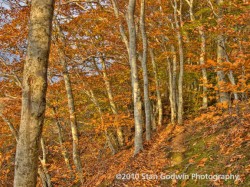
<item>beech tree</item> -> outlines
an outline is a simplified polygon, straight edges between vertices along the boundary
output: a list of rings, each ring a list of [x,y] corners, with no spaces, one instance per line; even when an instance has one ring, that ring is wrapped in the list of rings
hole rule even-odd
[[[22,107],[21,120],[19,132],[19,137],[16,150],[14,187],[30,187],[36,186],[38,166],[38,151],[44,120],[44,115],[46,104],[47,76],[48,61],[50,48],[52,22],[54,5],[54,0],[32,0],[31,7],[28,43],[27,55],[24,67],[22,89]]]
[[[140,89],[138,75],[137,63],[136,48],[137,43],[136,42],[136,30],[135,26],[134,17],[136,2],[135,0],[129,0],[129,2],[127,12],[127,21],[129,33],[129,60],[131,67],[131,73],[132,91],[133,99],[134,111],[135,131],[135,142],[134,140],[135,148],[134,155],[138,154],[143,148],[142,131],[143,131],[142,126],[142,105],[140,93]]]

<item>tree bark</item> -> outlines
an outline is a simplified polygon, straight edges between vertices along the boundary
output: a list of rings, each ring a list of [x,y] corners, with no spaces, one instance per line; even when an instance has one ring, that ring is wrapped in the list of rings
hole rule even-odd
[[[50,49],[51,31],[54,6],[54,0],[32,0],[31,4],[30,23],[29,27],[28,46],[26,60],[24,66],[23,80],[22,101],[21,122],[19,132],[19,139],[17,144],[15,162],[14,187],[35,187],[37,182],[39,145],[43,126],[46,101],[47,79],[47,73],[49,54]]]
[[[48,171],[46,164],[46,153],[44,140],[42,137],[40,143],[41,141],[42,156],[42,158],[39,158],[42,166],[42,169],[44,176],[42,179],[43,180],[45,180],[46,186],[47,187],[52,187],[51,179],[49,174]]]
[[[66,93],[67,93],[68,102],[68,106],[70,117],[70,122],[72,135],[73,143],[73,160],[77,170],[78,176],[82,184],[84,183],[83,173],[82,169],[82,165],[80,157],[79,148],[79,140],[78,131],[77,120],[75,110],[74,96],[73,95],[71,82],[69,74],[67,67],[67,63],[65,57],[65,55],[63,55],[61,61],[63,68],[63,76],[65,84]]]
[[[108,96],[109,102],[111,109],[112,112],[115,116],[115,124],[117,123],[118,117],[118,111],[115,103],[113,97],[111,86],[107,73],[106,68],[105,59],[101,57],[102,71],[103,69],[102,73],[106,89]],[[116,130],[117,134],[118,142],[120,146],[124,146],[124,137],[123,133],[122,128],[121,126],[117,126]]]
[[[198,29],[201,40],[201,50],[200,57],[199,62],[200,60],[200,65],[203,66],[202,68],[203,92],[203,99],[202,106],[203,108],[207,108],[208,106],[207,89],[206,84],[207,86],[207,74],[205,66],[204,68],[205,63],[206,45],[206,39],[205,34],[201,25],[200,27],[199,25]],[[189,6],[189,9],[190,19],[192,22],[196,20],[195,19],[193,12],[193,0],[185,0]]]
[[[225,74],[223,70],[221,70],[221,66],[224,59],[225,61],[225,52],[223,48],[224,46],[224,38],[223,34],[219,34],[217,38],[217,65],[218,70],[217,73],[218,82],[219,94],[219,102],[224,103],[230,104],[229,103],[229,96],[224,87],[225,87],[226,81]],[[223,12],[221,8],[219,7],[219,12],[217,20],[218,24],[219,24],[222,18]],[[218,6],[220,6],[223,2],[223,0],[217,0]]]
[[[11,132],[16,140],[17,142],[18,140],[18,133],[14,126],[9,120],[10,119],[7,119],[0,111],[0,116],[7,125],[8,125]]]
[[[65,163],[69,171],[72,173],[72,168],[70,164],[69,158],[69,154],[66,147],[64,145],[64,139],[62,127],[60,120],[57,116],[57,112],[55,107],[53,107],[53,111],[55,116],[55,122],[57,126],[58,130],[58,134],[59,142],[61,148],[62,154],[64,158]]]
[[[148,46],[146,30],[145,25],[145,0],[141,0],[140,20],[140,27],[143,44],[143,48],[142,63],[143,76],[144,86],[143,85],[144,91],[144,105],[145,109],[146,125],[146,139],[148,142],[151,138],[151,106],[149,96],[149,83],[148,78],[147,59],[147,54]]]
[[[161,126],[162,125],[163,115],[162,102],[160,90],[160,85],[158,76],[157,71],[157,69],[154,56],[153,50],[150,47],[150,52],[151,60],[153,68],[154,76],[156,87],[157,104],[158,120],[158,126]]]
[[[177,9],[177,2],[178,1],[174,0],[173,9],[174,7],[174,16],[176,31],[177,38],[178,42],[179,52],[179,66],[180,70],[179,71],[178,88],[178,124],[182,125],[183,123],[183,84],[184,66],[184,59],[183,44],[182,37],[180,29],[180,25],[178,20]],[[181,16],[181,13],[180,14]]]
[[[200,65],[203,66],[205,65],[205,61],[206,47],[206,39],[205,34],[202,28],[200,26],[199,28],[199,32],[201,39],[201,48],[200,61]],[[208,80],[207,77],[207,72],[205,67],[202,67],[203,89],[203,98],[202,96],[203,100],[202,105],[203,108],[207,108],[208,106],[207,90],[207,86],[206,86],[208,82],[206,81]]]
[[[122,40],[124,43],[126,47],[128,54],[129,52],[129,42],[125,32],[125,30],[120,19],[119,18],[119,12],[118,5],[116,0],[111,0],[113,7],[115,15],[115,16],[119,21],[119,29],[121,36]]]
[[[104,124],[103,113],[99,103],[92,89],[88,90],[90,91],[86,91],[86,94],[89,96],[96,107],[100,116],[101,121],[101,125],[104,126]],[[110,149],[113,155],[115,155],[117,151],[113,144],[112,145],[112,141],[111,138],[107,129],[105,129],[104,132],[108,146]]]
[[[67,96],[69,113],[71,130],[73,142],[72,141],[73,149],[73,160],[74,164],[76,167],[77,175],[83,185],[84,181],[83,172],[82,166],[79,149],[79,140],[77,120],[75,109],[74,96],[72,90],[72,86],[68,70],[68,66],[64,49],[63,49],[59,47],[58,52],[59,50],[59,55],[62,67],[63,67],[63,75],[65,86]],[[56,28],[57,28],[59,37],[57,38],[62,42],[63,46],[64,48],[66,44],[66,41],[62,31],[58,22],[57,21]]]
[[[135,146],[134,155],[138,154],[143,148],[143,144],[142,135],[143,132],[142,127],[142,105],[140,97],[140,91],[138,73],[137,65],[136,60],[136,32],[134,18],[135,7],[136,1],[134,0],[129,0],[127,19],[128,26],[129,32],[129,60],[131,67],[132,92],[133,97],[134,111],[135,131],[135,138],[134,142]]]

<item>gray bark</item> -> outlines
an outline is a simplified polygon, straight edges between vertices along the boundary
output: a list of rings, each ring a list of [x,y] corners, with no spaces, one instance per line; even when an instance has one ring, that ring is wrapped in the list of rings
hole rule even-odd
[[[136,1],[134,0],[129,0],[127,19],[128,26],[129,32],[129,60],[131,67],[132,92],[133,97],[134,111],[135,131],[135,138],[134,142],[135,146],[134,155],[138,154],[143,148],[143,144],[142,135],[143,132],[142,127],[142,105],[140,97],[140,91],[138,73],[137,65],[136,60],[136,32],[134,18],[135,7]]]
[[[129,52],[129,42],[125,32],[125,30],[119,17],[119,12],[118,5],[116,0],[111,0],[113,7],[116,18],[119,20],[119,29],[121,36],[122,40],[124,43],[126,47],[128,54]]]
[[[184,66],[184,59],[183,44],[180,25],[178,20],[177,9],[177,2],[178,1],[174,0],[173,9],[174,7],[174,16],[176,31],[177,38],[178,42],[179,52],[179,71],[178,88],[178,124],[183,124],[183,84]]]
[[[201,48],[200,61],[200,65],[203,66],[205,65],[205,61],[206,47],[206,41],[205,34],[202,28],[200,26],[199,28],[199,32],[201,39]],[[203,89],[203,100],[202,104],[203,108],[207,108],[208,106],[207,90],[207,86],[206,86],[208,82],[207,81],[207,75],[206,68],[204,67],[202,67]]]
[[[160,90],[160,85],[158,76],[157,69],[155,61],[154,54],[152,49],[150,49],[150,52],[151,60],[153,68],[154,76],[156,87],[157,104],[158,121],[158,126],[161,126],[162,125],[163,115],[162,102]]]
[[[69,158],[69,154],[66,147],[64,145],[64,138],[61,122],[59,118],[57,116],[57,112],[55,107],[53,107],[53,111],[55,116],[55,122],[58,129],[58,133],[59,143],[61,148],[62,154],[64,158],[65,163],[69,171],[72,173],[72,171],[73,171],[71,166],[70,163]]]
[[[77,119],[75,109],[74,96],[72,90],[72,86],[69,73],[68,70],[68,66],[66,58],[66,53],[65,55],[64,49],[59,48],[59,55],[60,59],[63,69],[63,75],[65,86],[67,96],[69,113],[72,137],[73,143],[72,141],[73,149],[73,160],[74,164],[76,167],[77,174],[82,184],[84,183],[84,179],[82,166],[79,149],[79,142],[78,131]],[[58,24],[57,22],[56,27],[58,31],[59,39],[65,46],[66,44],[65,38],[60,27],[59,22]]]
[[[51,31],[54,6],[54,0],[32,0],[31,4],[30,23],[29,27],[28,46],[26,60],[24,66],[23,78],[22,103],[21,120],[19,132],[19,139],[17,144],[15,162],[14,187],[35,187],[37,182],[39,145],[43,126],[46,101],[47,79],[47,71],[49,55],[51,35]]]
[[[85,93],[89,96],[96,107],[98,111],[101,121],[102,126],[104,126],[104,124],[103,113],[99,103],[92,89],[87,90],[89,91],[86,90]],[[104,132],[108,146],[110,149],[113,155],[115,155],[117,151],[116,150],[116,149],[112,143],[112,139],[107,129],[105,129],[105,132]]]
[[[140,20],[140,27],[143,44],[143,48],[142,63],[143,76],[144,86],[143,85],[144,91],[144,105],[145,109],[146,125],[146,139],[148,142],[151,138],[151,106],[149,96],[149,83],[148,78],[147,59],[147,53],[148,47],[146,30],[145,25],[145,0],[141,0]]]
[[[221,69],[221,65],[223,61],[224,59],[225,61],[225,52],[223,46],[224,48],[224,38],[223,34],[219,34],[217,38],[217,69],[218,67],[217,76],[218,80],[219,96],[219,102],[224,103],[228,103],[229,105],[229,96],[227,92],[225,90],[224,85],[226,84],[226,80],[224,71],[222,70]],[[217,20],[218,24],[220,22],[222,18],[223,12],[221,8],[219,8],[219,12]],[[217,2],[220,7],[223,2],[223,0],[218,0]]]
[[[206,39],[205,34],[202,27],[200,26],[199,25],[198,30],[200,35],[201,41],[201,46],[200,61],[200,65],[203,66],[205,65],[205,61],[206,45]],[[203,85],[203,99],[202,106],[203,108],[207,108],[208,106],[207,89],[206,84],[207,86],[207,75],[206,68],[204,67],[202,67],[202,71]],[[193,12],[193,0],[185,0],[189,6],[189,9],[190,19],[192,22],[196,20],[195,19]]]
[[[46,183],[46,187],[52,187],[51,179],[49,174],[48,171],[46,164],[46,153],[44,140],[42,137],[40,143],[41,141],[42,156],[42,158],[39,158],[42,166],[42,170],[44,175],[44,178],[41,179]]]
[[[9,127],[10,130],[16,140],[17,142],[18,140],[18,133],[15,128],[13,124],[8,120],[10,119],[7,119],[0,111],[0,116],[3,120]]]
[[[112,112],[115,116],[115,123],[117,123],[118,117],[118,111],[115,103],[113,97],[111,86],[107,73],[106,68],[105,59],[101,58],[102,70],[103,70],[102,73],[106,89],[108,96],[109,102],[111,109]],[[124,137],[123,133],[122,128],[123,127],[119,126],[116,128],[118,141],[120,146],[124,146]]]
[[[80,160],[79,143],[78,130],[76,113],[75,112],[75,108],[74,97],[73,95],[71,82],[69,74],[67,67],[67,63],[64,54],[64,57],[63,55],[61,61],[63,68],[63,76],[65,84],[66,93],[67,93],[68,102],[68,106],[70,118],[71,131],[72,135],[73,143],[73,160],[77,170],[78,176],[82,184],[84,183],[82,166],[81,159]]]

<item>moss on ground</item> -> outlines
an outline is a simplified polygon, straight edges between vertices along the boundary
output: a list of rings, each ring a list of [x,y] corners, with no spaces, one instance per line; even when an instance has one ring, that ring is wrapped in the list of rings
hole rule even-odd
[[[227,124],[222,124],[215,132],[207,133],[212,128],[207,127],[195,132],[187,133],[185,141],[186,150],[183,156],[182,162],[177,165],[171,166],[167,166],[164,168],[163,172],[167,174],[180,174],[184,173],[191,177],[187,180],[163,180],[160,186],[175,186],[200,187],[223,186],[241,186],[243,187],[250,186],[250,179],[249,175],[246,171],[246,166],[249,165],[250,156],[249,147],[250,149],[249,141],[243,142],[240,146],[236,147],[230,152],[226,154],[221,152],[221,143],[218,142],[223,140],[219,139],[220,135],[228,133],[229,128],[234,127]],[[243,180],[237,182],[234,180],[223,180],[215,182],[210,180],[197,180],[191,179],[192,174],[196,174],[227,174],[240,175]],[[229,147],[231,145],[224,145]],[[231,142],[228,140],[229,144]]]

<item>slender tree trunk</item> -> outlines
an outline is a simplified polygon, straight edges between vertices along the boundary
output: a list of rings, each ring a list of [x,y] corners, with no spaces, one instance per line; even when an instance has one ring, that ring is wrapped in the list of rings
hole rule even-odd
[[[201,46],[200,61],[200,65],[203,66],[205,65],[205,61],[206,47],[206,39],[205,34],[202,27],[198,27],[199,34],[201,39]],[[203,100],[202,104],[203,108],[207,108],[208,107],[207,90],[207,86],[206,88],[207,82],[207,75],[206,68],[204,67],[202,67],[202,71],[203,85]],[[184,0],[188,3],[189,7],[190,20],[193,22],[195,21],[195,18],[193,12],[193,0]]]
[[[19,138],[16,150],[15,165],[14,187],[35,187],[37,182],[39,145],[43,126],[46,101],[47,79],[47,71],[49,55],[52,23],[54,4],[54,0],[31,0],[31,7],[27,54],[24,68],[23,79],[22,102],[21,122],[19,132]]]
[[[173,9],[174,7],[174,17],[176,29],[177,38],[178,42],[179,52],[179,71],[178,88],[178,124],[183,124],[183,84],[184,66],[184,59],[183,44],[182,37],[180,29],[180,25],[178,20],[177,9],[177,2],[178,1],[174,0]]]
[[[79,142],[78,131],[77,120],[75,112],[75,106],[74,99],[73,95],[71,82],[67,67],[67,64],[64,53],[61,60],[61,61],[63,68],[63,74],[65,85],[68,101],[68,105],[70,117],[70,122],[72,135],[73,143],[73,160],[77,170],[78,176],[82,184],[83,184],[84,181],[83,176],[82,165],[80,157],[79,148]]]
[[[72,168],[70,164],[69,158],[69,154],[66,147],[64,145],[64,137],[61,123],[58,117],[57,116],[57,112],[55,107],[53,107],[53,111],[55,116],[55,122],[58,129],[58,133],[59,143],[61,148],[62,154],[64,158],[65,163],[69,171],[72,173]]]
[[[225,61],[225,56],[223,46],[224,48],[224,38],[222,34],[219,34],[217,38],[217,69],[218,67],[217,76],[218,80],[219,94],[219,100],[221,103],[225,103],[229,104],[229,96],[227,92],[226,93],[224,86],[225,88],[226,81],[225,74],[223,70],[220,69],[222,68],[221,66],[224,59]],[[217,22],[220,23],[222,18],[223,12],[221,8],[220,8]],[[217,2],[220,7],[223,2],[223,0],[218,0]]]
[[[46,153],[44,140],[42,137],[40,143],[41,141],[42,156],[43,154],[42,158],[39,158],[42,166],[42,168],[45,178],[42,179],[45,180],[46,184],[46,187],[52,187],[51,179],[49,174],[48,171],[46,164]]]
[[[121,36],[122,40],[124,43],[126,47],[128,54],[129,52],[129,42],[125,32],[125,30],[120,19],[119,18],[119,12],[118,5],[116,0],[111,0],[113,7],[115,15],[115,16],[119,21],[119,29]]]
[[[144,105],[145,109],[146,125],[146,139],[148,142],[151,138],[151,106],[149,96],[149,87],[147,63],[147,53],[148,47],[146,30],[145,25],[145,0],[141,0],[140,24],[140,28],[142,37],[143,45],[142,67],[143,72],[144,90]]]
[[[153,50],[150,47],[150,52],[151,60],[153,68],[154,75],[156,87],[157,104],[158,116],[158,126],[161,126],[162,125],[163,115],[162,102],[160,90],[160,85],[158,76],[157,71],[157,69],[154,56]]]
[[[172,93],[173,91],[173,114],[172,114],[174,119],[174,123],[175,123],[177,118],[178,104],[178,99],[177,82],[177,57],[175,48],[172,44],[171,46],[171,50],[173,57],[173,76],[172,81],[173,89]]]
[[[201,48],[200,61],[200,65],[203,66],[205,65],[205,61],[206,47],[206,41],[205,34],[202,28],[200,26],[199,28],[199,32],[201,39]],[[203,85],[203,100],[202,104],[203,108],[207,108],[208,106],[207,89],[207,75],[206,68],[204,67],[202,67],[202,71]]]
[[[237,85],[236,84],[234,77],[233,72],[231,69],[228,74],[227,74],[230,81],[233,86]],[[230,63],[229,58],[226,51],[225,41],[223,39],[223,46],[225,57],[228,63],[229,61]],[[234,96],[234,99],[237,100],[239,99],[238,96],[237,92],[233,92]]]
[[[155,112],[155,107],[153,102],[151,102],[151,121],[152,129],[154,132],[157,128],[156,125]]]
[[[73,95],[71,82],[68,70],[68,67],[66,59],[66,55],[63,49],[59,47],[58,51],[59,51],[60,60],[63,68],[63,75],[65,86],[67,96],[69,113],[71,130],[73,142],[72,141],[73,151],[73,160],[74,164],[76,167],[77,174],[82,184],[84,183],[83,170],[80,156],[79,147],[79,139],[78,130],[77,119],[75,110],[74,95]],[[63,44],[65,48],[66,43],[65,38],[59,24],[57,22],[56,27],[58,31],[58,37],[59,39]]]
[[[109,102],[111,109],[112,112],[115,116],[115,124],[117,123],[118,117],[118,111],[115,103],[113,97],[111,86],[109,79],[107,75],[105,60],[106,59],[101,58],[101,62],[103,70],[102,73],[106,89],[108,96]],[[118,142],[120,146],[124,146],[124,137],[123,133],[122,128],[121,126],[117,126],[116,130],[117,134]]]
[[[129,31],[129,59],[131,67],[132,92],[133,97],[134,111],[135,131],[135,138],[134,142],[135,146],[134,155],[138,154],[143,148],[143,144],[142,135],[143,132],[142,127],[142,105],[140,97],[140,91],[138,73],[137,65],[136,60],[136,32],[134,18],[135,7],[136,1],[134,0],[129,0],[127,19]]]
[[[173,73],[172,64],[169,58],[168,59],[168,66],[169,82],[169,98],[170,102],[171,116],[171,123],[174,124],[176,119],[176,114],[175,109],[176,101],[174,100],[174,96],[175,92],[174,94],[173,83],[174,83],[173,80]]]
[[[224,71],[219,68],[221,68],[224,57],[224,51],[222,46],[223,40],[224,40],[222,35],[219,35],[217,39],[217,64],[219,65],[216,67],[220,69],[217,71],[218,84],[219,90],[219,101],[222,103],[229,103],[229,96],[227,92],[226,93],[224,86],[225,88],[226,80]]]
[[[0,111],[0,116],[7,125],[8,125],[11,132],[16,140],[17,142],[18,140],[18,133],[14,126],[9,120],[10,119],[7,119]]]
[[[43,155],[43,159],[40,159],[41,165],[42,165],[42,169],[40,168],[38,169],[38,173],[41,179],[43,184],[46,184],[46,187],[50,187],[52,186],[49,173],[48,172],[46,164],[46,154],[44,142],[43,138],[41,136],[41,146]],[[16,141],[17,142],[18,142],[19,136],[17,131],[14,126],[1,112],[0,115],[4,121],[9,127],[11,131],[13,136],[15,137]]]
[[[102,126],[104,126],[104,124],[103,113],[99,103],[95,96],[95,95],[92,89],[88,90],[90,91],[86,91],[87,95],[90,97],[91,97],[92,100],[97,109],[100,116]],[[108,146],[110,149],[113,155],[117,154],[115,153],[117,152],[115,147],[113,146],[112,141],[109,134],[107,129],[105,129],[105,135]]]

